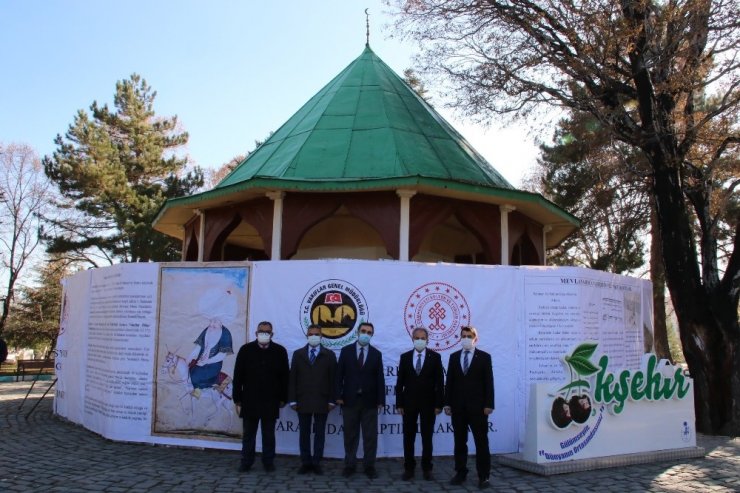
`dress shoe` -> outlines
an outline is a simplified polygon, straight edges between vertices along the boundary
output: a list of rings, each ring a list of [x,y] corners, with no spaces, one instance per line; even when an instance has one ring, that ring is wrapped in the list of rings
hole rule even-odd
[[[238,471],[241,473],[246,473],[250,471],[251,467],[250,465],[242,464],[240,464]]]
[[[414,475],[414,471],[412,470],[405,470],[402,475],[401,479],[405,481],[409,481],[409,480],[413,479]]]
[[[347,478],[352,476],[355,472],[355,468],[351,467],[345,467],[342,473],[343,477]]]
[[[466,475],[458,473],[451,479],[450,484],[453,485],[461,485],[465,482],[466,478]]]
[[[479,484],[478,485],[479,489],[486,489],[490,487],[490,482],[488,478],[484,478],[479,480]]]
[[[434,477],[431,470],[427,470],[423,471],[423,476],[424,480],[430,481],[434,480]]]
[[[270,473],[275,471],[275,465],[271,463],[269,464],[265,464],[264,467],[265,472],[266,472]]]
[[[375,468],[373,467],[368,467],[365,471],[365,475],[370,479],[374,479],[378,478],[378,474]]]
[[[304,464],[302,465],[301,465],[298,471],[298,474],[303,475],[310,473],[312,470],[312,466],[310,465]]]
[[[319,475],[323,475],[323,470],[320,465],[316,464],[317,465],[313,465],[313,470],[314,474]]]

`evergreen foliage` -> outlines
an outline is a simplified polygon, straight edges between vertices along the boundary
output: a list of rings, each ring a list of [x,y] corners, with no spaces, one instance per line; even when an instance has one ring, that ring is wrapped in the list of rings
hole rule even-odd
[[[20,295],[8,320],[6,335],[9,345],[13,347],[32,348],[41,349],[54,347],[59,330],[62,292],[62,280],[73,273],[68,263],[58,257],[52,257],[49,261],[41,264],[36,270],[38,284],[34,287],[24,287],[19,290]]]
[[[610,134],[591,115],[577,113],[561,122],[555,134],[555,145],[542,145],[537,188],[547,198],[580,218],[582,227],[562,243],[548,259],[556,265],[577,265],[622,274],[638,269],[644,265],[644,238],[649,227],[650,213],[646,165],[639,155],[610,138]]]
[[[187,159],[176,152],[187,143],[188,133],[180,131],[176,117],[167,118],[156,116],[153,106],[156,94],[142,77],[134,73],[130,78],[117,82],[113,108],[93,102],[88,113],[80,109],[64,136],[58,135],[55,140],[58,149],[42,163],[49,178],[56,183],[67,202],[59,205],[72,213],[50,219],[51,229],[45,232],[49,253],[73,252],[79,255],[90,249],[98,249],[109,262],[118,261],[134,262],[175,260],[180,258],[180,247],[177,241],[153,230],[151,223],[166,199],[190,194],[203,185],[203,172],[197,167],[186,172]]]

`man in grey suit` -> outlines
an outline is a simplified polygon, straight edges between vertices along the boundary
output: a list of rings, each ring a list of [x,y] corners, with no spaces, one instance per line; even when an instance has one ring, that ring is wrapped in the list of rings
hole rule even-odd
[[[363,456],[364,472],[368,478],[373,479],[378,477],[376,469],[378,410],[385,405],[385,386],[383,362],[381,352],[369,344],[374,332],[374,326],[368,322],[362,322],[358,330],[358,341],[342,348],[337,365],[336,387],[337,403],[342,406],[344,433],[345,461],[343,476],[348,477],[355,473],[357,459],[356,455],[361,431],[363,440]]]
[[[335,407],[335,383],[336,357],[334,352],[321,346],[321,327],[312,323],[307,330],[308,344],[298,349],[293,353],[290,372],[288,398],[290,407],[298,413],[299,423],[299,445],[302,466],[298,469],[298,474],[306,474],[312,471],[316,474],[322,474],[321,463],[323,456],[325,437],[325,431],[328,413]],[[313,455],[311,451],[311,432],[313,424],[314,442]]]

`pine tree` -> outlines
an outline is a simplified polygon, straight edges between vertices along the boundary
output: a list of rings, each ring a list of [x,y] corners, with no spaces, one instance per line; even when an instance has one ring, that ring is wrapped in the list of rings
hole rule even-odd
[[[19,290],[20,295],[9,318],[6,335],[10,345],[16,347],[50,348],[54,347],[59,328],[62,293],[62,280],[73,273],[68,261],[52,256],[51,260],[39,265],[36,269],[38,285],[34,287],[24,287]]]
[[[99,250],[110,263],[116,260],[130,262],[174,260],[179,258],[180,247],[175,240],[153,230],[152,221],[167,198],[190,194],[203,184],[203,173],[198,167],[186,172],[187,158],[180,157],[176,152],[188,141],[188,134],[179,130],[177,117],[166,118],[157,116],[152,108],[157,93],[136,73],[131,78],[117,82],[113,110],[93,102],[88,113],[80,109],[64,137],[58,135],[55,141],[58,150],[43,160],[45,172],[57,185],[66,202],[61,206],[71,213],[51,219],[51,230],[46,232],[50,252],[69,252],[77,254],[93,248]]]

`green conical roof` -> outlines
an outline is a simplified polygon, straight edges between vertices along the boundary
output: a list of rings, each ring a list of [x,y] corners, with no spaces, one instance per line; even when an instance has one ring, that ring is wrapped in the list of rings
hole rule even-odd
[[[298,189],[311,190],[311,181],[349,181],[413,177],[437,178],[485,186],[512,189],[511,185],[450,125],[368,47],[359,56],[322,89],[216,187],[223,188],[257,178],[268,178],[307,182]]]
[[[405,189],[435,195],[514,206],[528,217],[553,228],[548,235],[548,246],[555,246],[578,227],[578,219],[538,194],[515,189],[449,124],[367,46],[364,51],[214,188],[197,194],[167,200],[153,222],[156,230],[181,238],[183,234],[183,225],[194,218],[197,210],[225,206],[264,196],[268,192],[355,192]]]

